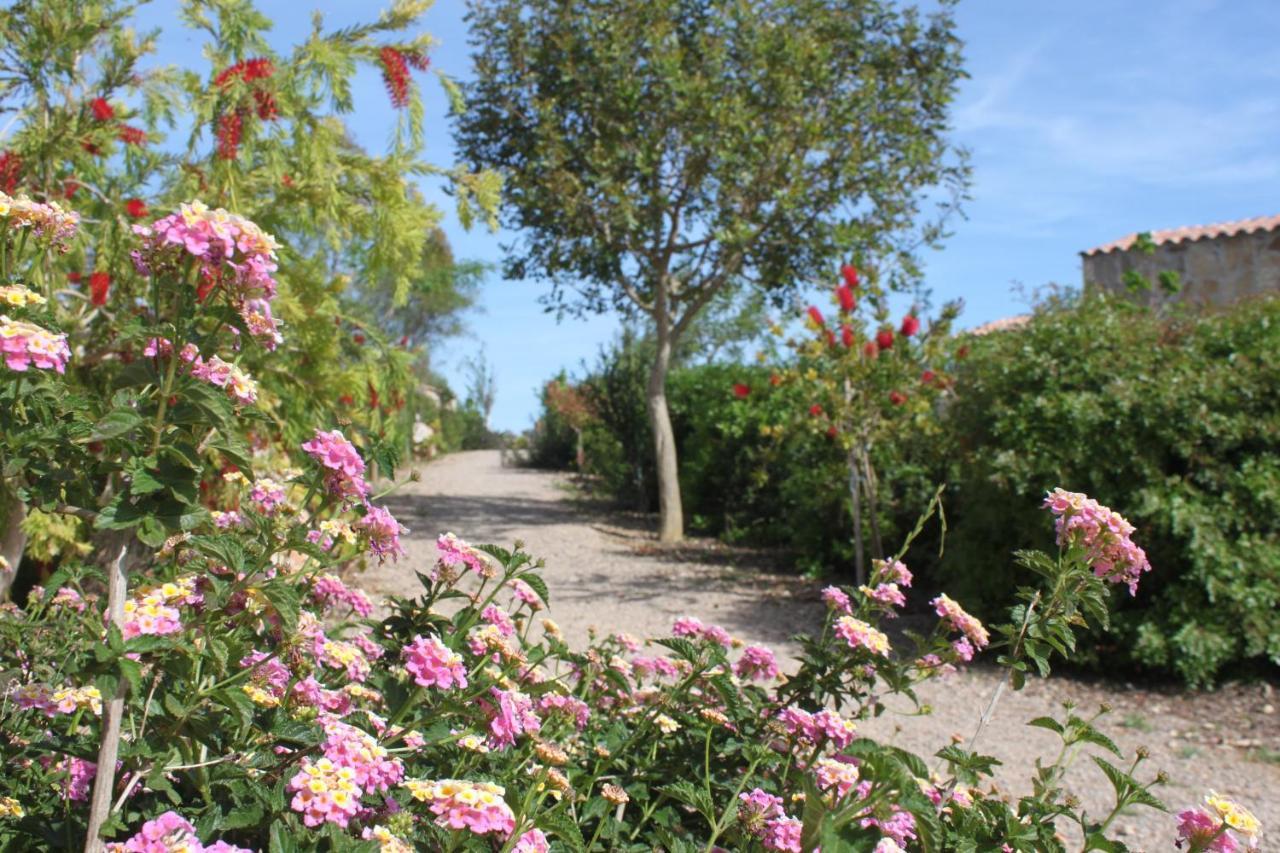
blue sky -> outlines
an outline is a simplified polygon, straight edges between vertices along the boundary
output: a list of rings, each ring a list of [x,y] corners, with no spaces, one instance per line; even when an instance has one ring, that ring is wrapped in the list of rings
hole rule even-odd
[[[964,299],[963,325],[974,325],[1021,311],[1026,307],[1016,287],[1080,283],[1079,251],[1136,231],[1280,213],[1280,4],[1271,0],[1177,0],[1173,2],[1098,0],[1046,3],[1023,0],[966,0],[958,9],[959,34],[965,42],[968,72],[954,111],[955,139],[972,151],[973,196],[942,250],[926,256],[927,284],[937,300]],[[470,333],[436,351],[435,363],[458,387],[461,361],[483,347],[498,376],[493,427],[520,431],[532,423],[538,387],[561,367],[574,368],[613,336],[617,323],[610,317],[557,321],[541,309],[539,284],[505,281],[496,273],[485,283],[480,304],[468,320]],[[278,22],[274,38],[281,48],[305,36],[309,21],[302,9],[319,8],[332,28],[370,17],[380,5],[346,0],[260,0],[259,7]],[[465,79],[469,64],[463,0],[439,0],[425,18],[426,28],[440,42],[432,57],[435,67]],[[356,136],[376,151],[386,144],[394,118],[377,74],[369,70],[358,80]],[[429,185],[426,191],[448,211],[445,227],[459,257],[498,263],[509,235],[461,229],[441,188]],[[166,27],[159,60],[189,64],[200,41],[171,24],[172,0],[161,0],[143,14],[141,24]],[[432,80],[423,78],[428,114],[428,160],[444,165],[454,161],[444,97]]]

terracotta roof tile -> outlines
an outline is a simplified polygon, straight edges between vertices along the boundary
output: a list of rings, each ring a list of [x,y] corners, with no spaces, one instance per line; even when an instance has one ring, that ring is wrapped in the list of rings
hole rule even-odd
[[[1260,231],[1271,231],[1280,228],[1280,214],[1276,215],[1259,217],[1218,224],[1188,226],[1151,232],[1152,241],[1157,245],[1233,236],[1240,234],[1249,234]],[[1080,254],[1087,256],[1129,250],[1139,235],[1135,233],[1122,238],[1085,251]]]
[[[1031,314],[1020,314],[991,321],[968,330],[969,334],[980,336],[1021,327],[1028,323],[1031,319]]]

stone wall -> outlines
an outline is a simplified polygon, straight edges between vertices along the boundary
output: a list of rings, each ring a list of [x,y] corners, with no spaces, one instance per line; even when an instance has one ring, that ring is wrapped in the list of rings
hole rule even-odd
[[[1171,301],[1183,301],[1201,305],[1225,305],[1245,297],[1271,292],[1280,293],[1280,229],[1159,244],[1151,256],[1132,249],[1082,255],[1085,288],[1099,287],[1113,292],[1126,293],[1123,277],[1126,270],[1135,269],[1152,281],[1152,291],[1140,298],[1155,306]],[[1171,298],[1159,288],[1158,274],[1164,270],[1176,271],[1181,276],[1182,290]]]

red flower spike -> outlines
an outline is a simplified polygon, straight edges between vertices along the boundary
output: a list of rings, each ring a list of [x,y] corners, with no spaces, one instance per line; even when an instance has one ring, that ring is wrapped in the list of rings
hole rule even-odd
[[[100,307],[106,304],[108,298],[111,282],[111,277],[107,272],[97,271],[91,274],[89,279],[91,296],[91,301],[94,306]]]
[[[73,180],[69,180],[64,183],[64,189],[63,193],[64,197],[69,200],[74,198],[76,192],[80,189],[81,185],[77,182]]]
[[[342,405],[349,406],[353,405],[354,401],[353,397],[348,394],[344,394],[339,397],[339,401]]]
[[[70,283],[78,284],[82,281],[82,277],[81,273],[77,272],[70,272],[67,274],[67,278]]]
[[[269,92],[259,90],[253,93],[258,119],[265,121],[270,121],[278,118],[279,112],[277,104],[273,95]]]
[[[855,340],[853,331],[850,325],[846,323],[841,325],[841,339],[844,346],[850,349],[854,346]]]
[[[775,373],[770,375],[770,386],[777,386],[781,384],[782,380],[781,376]]]
[[[120,141],[127,145],[139,147],[145,144],[147,140],[146,132],[139,128],[127,125],[121,125],[118,131],[118,137]]]
[[[128,200],[125,205],[125,211],[130,218],[139,219],[146,217],[149,212],[147,205],[140,199],[134,198]]]
[[[921,383],[926,385],[934,382],[936,378],[934,371],[926,369],[921,375]]]
[[[217,148],[217,154],[220,159],[229,160],[237,160],[242,133],[242,118],[239,112],[221,114],[218,120],[216,132]]]
[[[380,50],[379,56],[383,69],[383,78],[393,107],[399,109],[408,106],[410,77],[406,55],[391,47],[385,47]]]
[[[859,282],[857,269],[853,265],[845,263],[841,267],[840,272],[846,286],[851,289],[856,288]]]
[[[900,333],[905,337],[910,337],[914,335],[919,331],[920,325],[918,318],[913,315],[906,315],[903,319],[900,329]]]
[[[404,52],[403,55],[406,62],[417,71],[424,72],[428,70],[430,66],[430,59],[426,54],[420,53]]]
[[[878,356],[879,349],[875,341],[868,341],[863,348],[864,355],[869,358],[874,358]]]
[[[735,383],[733,386],[733,392],[735,397],[739,399],[744,399],[748,397],[750,393],[750,388],[748,385],[741,383]]]
[[[880,350],[887,350],[891,349],[894,343],[894,336],[891,330],[883,329],[877,333],[876,342]]]
[[[357,332],[353,336],[353,341],[358,345],[364,345],[366,338],[362,333]]]
[[[956,354],[957,359],[963,359],[967,357],[969,353],[969,348],[967,345],[963,345],[957,349]]]
[[[838,436],[838,429],[833,425],[829,427],[828,426],[827,435],[830,438],[834,438]]]
[[[815,306],[810,306],[807,310],[808,318],[819,328],[825,328],[825,320],[820,310]]]
[[[821,405],[815,403],[810,407],[809,411],[811,416],[817,417],[821,417],[823,414],[823,409]]]
[[[409,342],[409,338],[407,335],[403,335],[400,340],[399,343],[401,347],[407,347]]]
[[[372,383],[368,383],[369,397],[369,404],[370,412],[379,409],[380,398],[376,389]]]
[[[0,153],[0,190],[10,195],[14,193],[21,177],[23,162],[20,156],[8,151]]]
[[[852,289],[844,284],[836,288],[836,294],[842,311],[846,313],[851,313],[854,309],[856,305],[856,299]]]
[[[115,117],[114,107],[104,98],[99,97],[94,99],[90,103],[90,107],[94,117],[99,121],[105,122]]]
[[[895,390],[890,393],[889,398],[891,403],[896,406],[902,406],[907,400],[907,396],[903,393],[897,390]]]

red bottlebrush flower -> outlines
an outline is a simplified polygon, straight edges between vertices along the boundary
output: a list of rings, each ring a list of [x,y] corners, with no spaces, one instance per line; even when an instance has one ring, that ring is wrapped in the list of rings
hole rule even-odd
[[[842,312],[849,313],[854,310],[856,303],[856,299],[852,289],[844,284],[836,288],[836,293]]]
[[[851,289],[856,288],[859,282],[857,269],[853,265],[846,263],[841,266],[840,272],[846,286]]]
[[[239,112],[228,112],[221,115],[218,120],[216,132],[217,148],[217,154],[220,159],[233,160],[237,158],[242,134],[242,118]]]
[[[94,117],[99,121],[107,121],[115,117],[114,107],[104,98],[100,97],[94,99],[90,103],[90,107]]]
[[[231,81],[240,77],[243,73],[244,67],[244,63],[235,63],[222,71],[214,77],[213,85],[219,88],[223,88],[229,85]]]
[[[917,317],[909,314],[903,318],[900,329],[900,333],[905,337],[910,337],[914,335],[919,331],[920,323]]]
[[[346,406],[350,406],[354,404],[354,398],[349,394],[344,394],[339,397],[339,403]]]
[[[97,271],[91,274],[89,279],[91,296],[91,301],[94,306],[102,306],[106,304],[109,293],[111,282],[111,277],[107,272]]]
[[[834,438],[838,436],[839,432],[837,428],[833,425],[827,428],[827,436],[830,438]]]
[[[936,378],[936,375],[934,371],[926,369],[921,375],[921,383],[926,385],[934,382]]]
[[[422,53],[404,52],[403,55],[407,63],[413,68],[418,71],[427,71],[430,65],[430,59],[426,54]]]
[[[67,278],[70,283],[79,284],[82,280],[82,274],[79,272],[70,272],[67,274]]]
[[[884,350],[891,349],[894,343],[894,337],[891,331],[887,329],[882,329],[877,333],[876,340],[879,349]]]
[[[369,396],[369,404],[370,412],[379,409],[380,398],[378,392],[371,382],[368,384]]]
[[[383,77],[392,105],[397,109],[407,107],[409,98],[410,72],[405,54],[391,47],[383,47],[379,55],[383,70]]]
[[[294,186],[294,182],[290,175],[286,174],[282,176],[281,181],[283,187],[290,188]]]
[[[0,153],[0,190],[11,195],[15,191],[21,176],[23,162],[20,156],[8,151]]]
[[[145,144],[147,140],[147,136],[145,130],[128,125],[121,125],[118,130],[118,137],[120,141],[128,145],[139,147]]]
[[[134,198],[128,200],[125,205],[125,211],[130,218],[137,219],[143,218],[147,216],[149,212],[147,205],[140,199]]]
[[[279,114],[278,107],[273,94],[269,92],[259,90],[253,93],[258,119],[265,121],[270,121],[276,119]]]
[[[853,331],[850,325],[846,323],[841,325],[841,338],[843,345],[847,348],[851,348],[854,346],[855,340]]]
[[[957,349],[956,354],[957,359],[963,359],[967,357],[969,353],[969,348],[967,345],[963,345]]]
[[[828,347],[836,347],[836,338],[834,332],[830,329],[824,329],[824,334]]]
[[[402,347],[407,347],[409,342],[409,338],[406,334],[400,338],[399,345]]]
[[[366,338],[362,333],[357,332],[353,336],[353,341],[358,345],[364,345]]]
[[[878,356],[879,349],[877,343],[874,341],[868,341],[863,348],[864,355],[869,358],[874,358]]]
[[[73,199],[76,193],[80,189],[81,184],[73,180],[64,181],[64,187],[63,196],[68,200]]]
[[[821,405],[815,403],[810,407],[809,412],[811,416],[817,417],[821,417],[823,414],[823,409]]]
[[[770,375],[770,386],[776,386],[780,385],[782,381],[782,377],[775,373]]]
[[[810,306],[807,310],[808,318],[819,328],[825,328],[825,320],[820,310],[815,306]]]
[[[82,149],[93,156],[97,156],[101,154],[101,148],[90,140],[86,139],[81,142]]]
[[[734,396],[740,399],[744,399],[748,397],[750,393],[750,388],[748,385],[741,383],[735,383],[733,386],[733,390]]]
[[[271,60],[267,58],[253,58],[242,63],[243,69],[243,79],[247,81],[269,78],[274,74],[274,66]]]
[[[890,393],[889,398],[891,403],[896,406],[902,406],[907,400],[907,396],[903,393],[897,390],[895,390]]]

